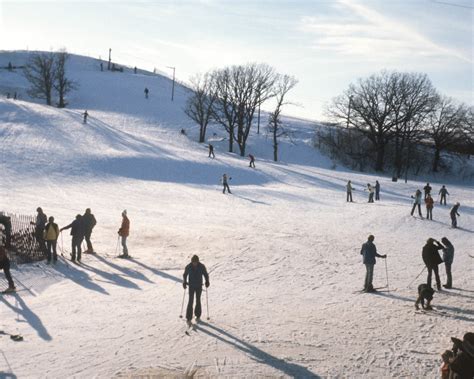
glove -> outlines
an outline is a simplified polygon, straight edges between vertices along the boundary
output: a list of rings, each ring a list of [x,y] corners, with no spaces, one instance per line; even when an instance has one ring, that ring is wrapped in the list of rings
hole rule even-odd
[[[210,284],[208,281],[205,283],[205,287],[207,288],[211,285]]]
[[[186,282],[183,282],[183,288],[186,289],[187,287],[187,286]]]

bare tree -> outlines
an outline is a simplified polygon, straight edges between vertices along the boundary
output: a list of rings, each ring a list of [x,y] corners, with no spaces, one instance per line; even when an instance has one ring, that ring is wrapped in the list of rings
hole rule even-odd
[[[67,104],[65,100],[66,95],[73,90],[77,88],[77,83],[66,77],[66,63],[69,58],[69,54],[64,49],[55,54],[54,75],[54,83],[53,85],[59,96],[58,108],[64,108]]]
[[[469,118],[469,108],[464,104],[456,104],[452,98],[446,97],[439,97],[435,110],[431,114],[428,121],[428,134],[434,144],[435,152],[432,169],[432,170],[437,173],[442,151],[454,146],[463,140],[463,128]]]
[[[282,107],[291,103],[285,102],[285,98],[289,91],[295,87],[298,81],[295,77],[284,75],[279,77],[275,84],[275,89],[274,89],[276,100],[276,105],[273,112],[269,114],[268,131],[272,134],[273,142],[273,151],[274,161],[278,161],[278,152],[279,138],[283,136],[287,135],[287,131],[286,131],[282,122],[281,117]]]
[[[214,90],[212,73],[207,73],[203,75],[196,75],[190,80],[193,93],[187,102],[185,109],[185,114],[199,125],[200,129],[199,136],[199,142],[201,143],[205,141],[206,129],[211,119],[213,106],[216,99],[216,95]]]
[[[31,86],[27,93],[34,98],[45,99],[47,105],[52,105],[52,91],[54,83],[54,53],[50,52],[51,53],[38,53],[34,54],[26,65],[24,70],[24,74]]]

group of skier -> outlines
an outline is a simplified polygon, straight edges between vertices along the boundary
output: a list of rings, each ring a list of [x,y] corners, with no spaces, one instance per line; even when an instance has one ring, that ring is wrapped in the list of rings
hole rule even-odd
[[[375,185],[373,185],[369,183],[367,183],[367,188],[364,190],[368,192],[368,203],[374,203],[374,195],[376,201],[380,201],[380,184],[378,180],[377,179]],[[353,202],[353,197],[351,192],[355,190],[352,186],[352,182],[349,180],[346,185],[346,202]]]

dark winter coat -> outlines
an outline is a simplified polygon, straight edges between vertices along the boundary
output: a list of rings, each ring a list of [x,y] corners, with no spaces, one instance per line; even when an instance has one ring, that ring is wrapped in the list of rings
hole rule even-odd
[[[439,192],[440,195],[449,195],[449,194],[446,188],[441,188]]]
[[[460,205],[457,205],[457,204],[453,206],[450,212],[451,218],[455,218],[456,215],[459,216],[458,210]]]
[[[430,194],[432,189],[432,187],[428,185],[424,187],[424,190],[425,194]]]
[[[184,283],[188,283],[189,286],[193,288],[201,288],[203,283],[202,279],[203,275],[207,283],[209,283],[209,276],[206,268],[202,263],[198,263],[196,268],[193,267],[192,262],[186,266],[185,271],[183,275],[183,279]]]
[[[382,257],[382,255],[378,255],[375,244],[371,241],[367,241],[367,242],[363,244],[361,250],[360,254],[363,255],[363,264],[368,264],[372,265],[376,264],[376,260],[375,257]]]
[[[0,269],[10,269],[10,261],[7,255],[6,254],[0,258]]]
[[[428,269],[438,266],[440,263],[444,262],[443,261],[440,256],[438,251],[442,249],[444,247],[441,245],[435,245],[434,243],[428,244],[428,243],[423,247],[422,254],[422,259]]]
[[[82,218],[84,224],[85,230],[85,231],[90,233],[96,224],[96,220],[93,214],[89,213],[85,213]]]
[[[443,250],[443,261],[447,264],[451,264],[453,263],[454,253],[454,247],[451,245],[444,247]]]
[[[67,229],[71,229],[71,236],[75,237],[76,238],[84,238],[85,234],[85,227],[83,222],[82,217],[78,219],[76,219],[69,225],[63,228],[63,230]]]

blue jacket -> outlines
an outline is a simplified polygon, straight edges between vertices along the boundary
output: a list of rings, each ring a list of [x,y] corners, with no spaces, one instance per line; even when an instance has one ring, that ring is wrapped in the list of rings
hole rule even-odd
[[[453,263],[454,253],[454,247],[451,245],[443,249],[443,261],[447,264],[451,264]]]
[[[361,250],[360,254],[363,255],[363,264],[369,264],[373,265],[377,263],[375,257],[383,257],[377,253],[376,247],[374,243],[370,241],[367,241],[367,242],[363,244]]]
[[[192,262],[186,266],[183,278],[184,283],[188,283],[189,286],[193,288],[201,288],[203,283],[202,278],[204,275],[206,282],[209,282],[209,276],[206,268],[202,263],[198,263],[196,268],[193,267]]]

